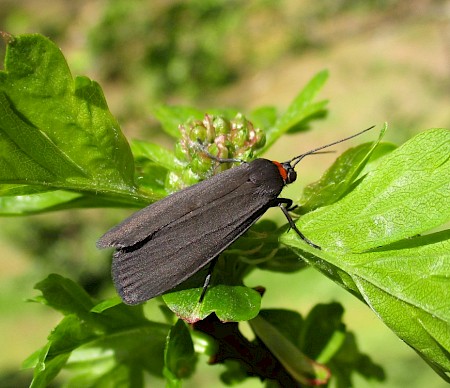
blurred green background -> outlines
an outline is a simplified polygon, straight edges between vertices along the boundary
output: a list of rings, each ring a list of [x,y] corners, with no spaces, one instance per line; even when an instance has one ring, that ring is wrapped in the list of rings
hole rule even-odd
[[[158,131],[158,125],[151,115],[152,107],[158,103],[191,105],[200,108],[235,107],[246,113],[259,106],[270,105],[285,109],[305,83],[318,71],[325,68],[330,70],[330,78],[319,98],[330,98],[329,116],[316,124],[313,131],[275,144],[268,157],[280,160],[375,124],[390,123],[386,139],[400,144],[421,130],[433,127],[450,127],[450,9],[448,1],[440,0],[359,0],[285,1],[261,0],[242,2],[230,0],[158,1],[82,1],[54,0],[50,3],[30,0],[0,0],[0,30],[15,34],[39,32],[49,37],[61,47],[74,74],[87,75],[101,84],[112,112],[119,120],[126,136],[149,140],[171,147],[170,140]],[[17,371],[23,359],[43,344],[50,330],[60,319],[59,315],[40,305],[24,301],[36,294],[32,286],[51,272],[56,272],[81,282],[93,296],[104,297],[113,295],[109,274],[110,254],[95,250],[95,240],[106,230],[130,212],[114,209],[63,212],[22,218],[0,218],[0,344],[0,387],[28,386],[31,374]],[[356,334],[361,349],[384,367],[388,378],[384,384],[355,380],[355,387],[425,387],[438,388],[446,386],[417,355],[389,331],[367,307],[321,275],[310,269],[292,276],[257,271],[246,281],[249,286],[264,285],[267,289],[262,306],[293,308],[305,314],[317,302],[340,301],[346,309],[345,321]],[[284,196],[298,198],[302,186],[318,178],[336,156],[324,155],[317,159],[306,159],[299,170],[299,180]],[[217,385],[219,367],[200,366],[199,371],[186,386],[204,387]],[[256,380],[250,380],[244,387],[261,386]],[[269,210],[268,217],[278,217],[278,212]],[[1,43],[2,58],[5,46]]]

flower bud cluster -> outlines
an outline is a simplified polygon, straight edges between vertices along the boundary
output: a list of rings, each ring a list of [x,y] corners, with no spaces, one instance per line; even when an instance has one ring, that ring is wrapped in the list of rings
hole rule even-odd
[[[190,120],[186,123],[178,126],[182,136],[175,149],[175,154],[178,160],[187,167],[183,170],[182,176],[173,172],[169,173],[169,183],[175,190],[208,178],[222,171],[231,167],[231,163],[221,163],[215,159],[236,159],[247,160],[252,158],[254,151],[265,145],[265,135],[262,130],[253,126],[242,114],[238,113],[233,119],[229,120],[223,116],[206,114],[203,120]]]

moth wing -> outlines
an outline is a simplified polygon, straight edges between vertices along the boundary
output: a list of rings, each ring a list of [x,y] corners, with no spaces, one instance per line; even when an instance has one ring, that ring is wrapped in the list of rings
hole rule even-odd
[[[202,208],[212,201],[218,196],[223,197],[243,184],[248,178],[250,171],[249,164],[242,164],[217,175],[209,179],[179,191],[138,211],[105,233],[97,242],[97,247],[102,248],[113,247],[118,249],[132,246],[146,239],[148,239],[156,233],[162,230],[175,221],[184,217],[192,211],[196,209]]]

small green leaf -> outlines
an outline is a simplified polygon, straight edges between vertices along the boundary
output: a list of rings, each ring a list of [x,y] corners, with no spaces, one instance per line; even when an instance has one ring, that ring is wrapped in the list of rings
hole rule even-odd
[[[300,119],[299,121],[291,126],[287,132],[287,133],[291,134],[309,129],[309,123],[314,120],[325,118],[327,114],[326,106],[328,105],[328,100],[324,100],[315,103],[311,103],[304,111],[303,114],[304,118]]]
[[[288,310],[280,309],[264,309],[260,311],[259,316],[265,320],[265,321],[278,329],[282,334],[294,344],[299,344],[300,337],[302,329],[304,324],[304,320],[302,316],[297,312]]]
[[[216,340],[209,335],[197,330],[193,330],[190,334],[191,334],[195,351],[196,353],[205,355],[211,357],[218,353],[218,345]]]
[[[135,158],[146,158],[169,170],[180,172],[184,169],[183,165],[180,163],[173,153],[156,144],[146,142],[137,140],[133,140],[131,143],[131,147],[133,154]]]
[[[337,380],[336,386],[347,387],[355,386],[351,378],[354,371],[368,380],[372,379],[380,382],[386,379],[385,373],[382,367],[372,361],[370,357],[365,354],[362,354],[358,348],[355,337],[352,333],[347,332],[343,342],[338,351],[333,357],[329,364],[332,371],[332,376],[333,380]],[[329,346],[321,353],[325,354]]]
[[[235,322],[249,320],[258,314],[261,302],[261,295],[256,290],[243,286],[242,279],[248,272],[251,266],[241,261],[236,255],[225,252],[215,265],[213,275],[203,300],[199,303],[206,277],[209,271],[209,264],[170,292],[163,295],[163,300],[172,311],[180,318],[189,323],[193,323],[203,319],[214,312],[222,322]]]
[[[52,365],[60,356],[64,354],[64,358],[67,362],[71,356],[81,347],[94,340],[102,333],[98,330],[99,326],[94,324],[92,319],[84,320],[73,314],[67,316],[53,329],[48,338],[49,349],[42,362],[44,370],[48,365]],[[94,373],[94,361],[89,366],[89,374]],[[66,363],[60,366],[66,368],[68,363]],[[39,368],[35,368],[35,370],[39,370]],[[92,356],[90,360],[92,362]]]
[[[193,343],[188,329],[182,320],[178,320],[176,324],[171,329],[167,337],[166,345],[164,355],[165,366],[163,373],[168,381],[170,387],[181,386],[182,380],[192,375],[195,369],[197,358],[194,349]]]
[[[301,201],[301,212],[306,213],[323,206],[336,202],[345,195],[347,191],[351,189],[357,178],[365,166],[369,161],[374,151],[378,146],[384,134],[387,127],[385,126],[381,131],[377,142],[363,144],[350,149],[343,153],[325,173],[320,180],[307,186],[304,190]]]
[[[145,204],[147,205],[150,203],[154,202],[167,196],[170,192],[166,186],[168,179],[169,171],[165,168],[149,160],[141,158],[136,160],[136,180],[139,187],[139,194],[143,197],[149,197]]]
[[[276,125],[282,133],[293,127],[314,111],[308,110],[315,96],[323,86],[328,78],[329,75],[327,70],[323,70],[315,75],[308,83],[293,101],[286,112],[278,121]]]
[[[131,365],[115,364],[112,359],[108,358],[103,359],[99,358],[98,360],[93,360],[89,368],[83,366],[83,373],[75,374],[68,382],[65,386],[68,388],[76,388],[81,387],[100,388],[113,387],[120,386],[125,388],[140,387],[144,387],[144,379],[143,372],[140,368],[136,368]],[[68,367],[73,372],[79,369],[79,365],[69,364]]]
[[[243,286],[234,286],[222,284],[209,286],[203,302],[199,304],[199,299],[202,291],[202,287],[173,292],[163,295],[163,299],[170,309],[178,316],[187,322],[193,323],[203,319],[214,312],[221,321],[228,322],[232,322],[245,321],[254,318],[259,312],[261,301],[261,296],[257,291]]]
[[[268,128],[264,128],[266,131],[266,143],[262,150],[258,151],[258,155],[263,154],[280,136],[298,126],[301,124],[305,124],[305,121],[313,119],[323,113],[327,104],[327,101],[321,101],[317,103],[312,102],[314,98],[326,81],[328,77],[328,71],[324,70],[316,74],[303,89],[294,100],[289,107],[285,114],[281,116],[273,126]]]
[[[398,147],[394,143],[380,142],[373,151],[369,159],[360,173],[360,176],[364,176],[370,171],[375,170],[382,161],[383,157],[392,152]]]
[[[120,302],[119,296],[111,299],[101,302],[93,307],[89,312],[93,313],[90,318],[97,324],[99,324],[104,327],[106,331],[115,330],[119,328],[134,327],[138,325],[145,326],[148,324],[148,320],[145,318],[142,305],[138,306],[129,306]]]
[[[48,337],[48,340],[51,345],[46,356],[47,360],[63,353],[68,353],[85,343],[95,338],[98,334],[93,326],[83,320],[80,320],[76,314],[70,314],[65,316],[62,320],[52,331]]]
[[[251,112],[249,116],[250,121],[252,122],[255,128],[260,128],[264,130],[274,127],[278,117],[276,107],[261,107]]]
[[[50,306],[66,315],[69,314],[76,314],[80,316],[86,316],[94,305],[90,297],[81,287],[71,280],[55,274],[51,274],[44,280],[36,284],[35,289],[42,291],[42,296],[35,298],[35,300]]]
[[[119,296],[116,296],[116,297],[103,301],[92,307],[90,311],[94,313],[102,313],[107,310],[122,304],[122,302]]]
[[[67,362],[68,356],[67,354],[61,354],[51,359],[49,362],[42,362],[35,370],[33,378],[29,388],[48,388],[49,384],[58,374]]]
[[[320,362],[327,362],[333,357],[335,353],[341,346],[345,338],[345,326],[342,322],[342,317],[344,310],[342,306],[338,303],[332,303],[328,304],[318,304],[311,310],[305,320],[300,345],[303,350],[307,355],[316,359]],[[335,352],[328,351],[331,344]],[[322,355],[326,351],[326,356]]]

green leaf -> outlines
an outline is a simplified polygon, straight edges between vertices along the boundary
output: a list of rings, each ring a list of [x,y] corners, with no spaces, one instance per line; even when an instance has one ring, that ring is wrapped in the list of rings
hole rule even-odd
[[[447,302],[450,285],[450,231],[442,231],[422,236],[418,235],[445,224],[450,220],[450,131],[443,129],[433,129],[421,133],[391,153],[383,157],[375,168],[360,182],[358,186],[340,201],[304,215],[298,223],[299,229],[309,238],[322,247],[320,251],[308,246],[293,233],[282,235],[281,241],[292,248],[304,259],[367,303],[382,320],[399,336],[412,347],[445,378],[445,372],[450,370],[450,344],[448,334],[450,330],[450,306]]]
[[[215,285],[210,285],[203,301],[199,304],[199,299],[202,292],[202,287],[192,288],[170,293],[163,295],[164,301],[174,313],[186,322],[193,323],[203,319],[214,312],[221,321],[228,322],[232,322],[245,321],[253,318],[258,314],[261,302],[261,296],[257,291],[243,286],[220,284]]]
[[[38,363],[33,367],[35,368],[33,381],[31,386],[41,387],[47,387],[49,382],[55,377],[66,364],[72,350],[86,341],[90,340],[94,335],[92,330],[82,321],[80,321],[76,315],[68,315],[62,320],[50,334],[48,338],[49,342],[42,349],[39,354]],[[30,364],[28,360],[27,364]]]
[[[86,372],[81,374],[78,374],[69,380],[65,387],[70,388],[88,387],[91,388],[106,388],[119,386],[125,388],[144,387],[144,377],[141,369],[132,366],[121,364],[117,365],[111,362],[113,360],[107,359],[94,360],[90,368],[85,368]],[[74,365],[68,365],[70,369]]]
[[[42,296],[36,297],[34,300],[52,307],[52,308],[61,312],[66,315],[69,314],[75,314],[84,317],[89,313],[94,304],[88,294],[81,287],[71,280],[55,274],[51,274],[44,280],[36,284],[35,289],[42,291]]]
[[[354,252],[370,249],[419,234],[441,225],[450,220],[450,209],[448,205],[450,197],[450,131],[443,129],[434,129],[421,133],[382,159],[377,169],[369,173],[355,189],[332,207],[323,207],[302,217],[299,225],[312,237],[316,236],[314,242],[323,247],[329,246],[335,249],[350,250]]]
[[[357,372],[368,378],[383,379],[384,375],[382,368],[372,362],[369,357],[359,351],[353,334],[347,331],[342,320],[343,310],[342,306],[337,303],[317,304],[309,313],[305,320],[296,312],[278,309],[261,310],[259,316],[272,326],[281,334],[306,355],[321,364],[326,364],[331,370],[331,381],[337,380],[337,385],[330,382],[331,386],[346,387],[353,386],[352,379],[352,373]]]
[[[173,153],[156,144],[146,142],[137,140],[133,140],[131,143],[131,147],[133,154],[136,158],[146,158],[154,162],[170,171],[182,172],[185,167],[180,163]]]
[[[374,151],[378,146],[384,134],[387,127],[385,126],[381,131],[377,142],[363,144],[350,149],[343,153],[325,173],[320,180],[307,186],[304,190],[301,201],[301,212],[306,213],[323,206],[336,202],[341,198],[350,190],[363,169],[369,161]]]
[[[187,378],[194,372],[197,359],[194,349],[193,343],[188,329],[182,320],[178,320],[176,324],[171,329],[167,337],[166,345],[164,355],[164,359],[165,365],[163,373],[168,381],[168,386],[172,387],[181,386],[182,379]]]
[[[47,388],[50,382],[54,379],[64,366],[67,362],[68,356],[67,354],[61,354],[53,358],[47,362],[44,361],[46,356],[46,349],[44,348],[40,356],[40,361],[34,372],[33,379],[30,385],[30,388]]]
[[[118,302],[116,298],[95,305],[88,295],[74,282],[56,275],[51,275],[36,286],[44,294],[36,299],[62,312],[66,315],[58,325],[53,329],[48,338],[48,342],[39,353],[35,353],[24,362],[24,367],[34,367],[35,371],[32,386],[47,387],[62,369],[70,370],[68,386],[90,386],[95,387],[116,385],[120,381],[128,387],[142,386],[144,371],[162,378],[164,348],[170,325],[148,321],[145,317],[141,306],[130,307]]]
[[[48,192],[30,195],[10,196],[0,197],[0,215],[29,215],[44,212],[81,208],[119,207],[137,207],[145,205],[164,196],[156,192],[148,193],[144,196],[142,192],[137,196],[131,195],[128,197],[114,197],[97,195],[83,195],[66,191],[56,190]]]
[[[301,384],[310,385],[316,385],[325,384],[328,380],[330,376],[329,370],[324,366],[317,363],[313,360],[309,358],[304,354],[274,326],[268,321],[261,316],[257,316],[249,322],[252,329],[255,333],[263,342],[271,352],[280,362],[292,377]]]
[[[32,192],[59,189],[96,193],[107,193],[113,196],[128,196],[135,191],[133,158],[126,140],[122,134],[119,125],[109,111],[102,92],[98,84],[85,77],[73,78],[65,60],[57,46],[43,36],[35,34],[12,37],[8,43],[4,66],[5,70],[0,72],[0,146],[2,157],[0,161],[0,183],[29,186],[33,188],[23,188],[22,195]]]
[[[198,303],[203,290],[203,286],[209,271],[209,264],[170,292],[163,295],[163,300],[176,315],[187,322],[193,323],[203,319],[214,312],[222,322],[237,322],[251,319],[258,314],[261,302],[261,295],[256,290],[243,286],[243,277],[248,273],[252,266],[242,261],[235,254],[224,252],[215,265],[213,274],[202,303]]]
[[[308,116],[320,109],[323,109],[323,105],[327,102],[322,102],[318,105],[312,105],[312,101],[316,95],[323,86],[328,78],[328,71],[324,70],[315,75],[308,83],[294,100],[285,113],[278,121],[276,125],[280,131],[284,132],[290,129],[306,118]]]
[[[200,354],[210,357],[214,356],[218,351],[218,345],[216,340],[209,335],[201,331],[197,330],[194,330],[190,332],[192,339],[195,351]]]
[[[373,379],[379,381],[384,381],[386,378],[383,368],[371,360],[369,356],[360,352],[357,345],[355,337],[352,333],[347,332],[344,338],[344,342],[340,341],[340,349],[334,355],[331,361],[326,365],[329,365],[332,371],[332,379],[338,381],[337,386],[340,387],[348,387],[355,386],[351,378],[354,371],[368,380]],[[324,354],[330,348],[329,346],[321,353]],[[332,340],[331,342],[336,342]]]
[[[94,313],[102,313],[105,311],[122,304],[122,302],[119,296],[117,296],[110,299],[105,300],[92,307],[90,311]]]
[[[129,306],[119,302],[119,298],[117,297],[107,300],[106,300],[94,306],[90,311],[92,314],[90,318],[97,324],[99,324],[108,331],[120,328],[140,326],[146,326],[148,322],[143,313],[143,306]]]
[[[253,110],[249,116],[249,117],[255,128],[260,128],[264,130],[275,126],[276,121],[278,116],[276,108],[271,106],[269,107],[263,107]]]
[[[379,143],[373,151],[369,159],[360,173],[361,177],[367,174],[368,172],[376,169],[382,161],[383,157],[395,150],[398,146],[396,144],[383,142]]]
[[[40,193],[41,192],[47,190],[47,188],[36,186],[31,186],[20,184],[2,184],[0,187],[0,196],[9,196],[20,195]]]
[[[307,107],[303,113],[304,118],[300,120],[296,123],[291,126],[287,132],[288,134],[292,134],[308,130],[310,127],[310,123],[311,121],[325,118],[327,114],[326,106],[328,105],[328,100],[324,100],[316,103],[312,103]]]
[[[320,304],[315,306],[309,313],[305,320],[300,345],[303,350],[308,356],[312,357],[320,362],[327,362],[333,357],[335,353],[341,346],[345,338],[345,326],[342,322],[342,317],[344,310],[339,303],[332,303],[328,304]]]
[[[171,193],[166,187],[169,171],[165,168],[147,159],[141,158],[136,160],[136,180],[139,186],[139,193],[142,197],[146,196],[148,199],[145,204],[148,205],[148,204],[163,198]]]
[[[63,182],[72,178],[84,178],[85,174],[82,168],[64,154],[48,137],[45,132],[34,126],[29,124],[21,117],[21,113],[17,112],[12,102],[6,94],[2,91],[0,94],[0,121],[2,154],[2,158],[0,167],[1,179],[6,182],[20,182],[35,181],[44,184],[58,181],[58,177]]]
[[[152,322],[148,322],[146,326],[131,328],[125,328],[100,336],[93,340],[85,343],[73,350],[67,363],[67,367],[76,375],[90,374],[94,374],[93,378],[97,379],[106,373],[110,373],[113,369],[119,366],[125,366],[139,373],[148,372],[156,376],[162,377],[164,346],[168,330],[168,326]]]
[[[280,309],[264,309],[260,311],[259,316],[265,320],[268,323],[275,327],[288,339],[294,344],[299,344],[302,328],[303,330],[304,321],[303,317],[297,312],[288,310]]]
[[[44,193],[27,195],[5,196],[0,197],[0,215],[15,215],[30,214],[59,207],[61,204],[65,204],[66,209],[71,201],[79,199],[83,195],[76,193],[58,190],[50,191]],[[26,192],[30,186],[21,186],[23,191]]]
[[[323,86],[328,77],[328,71],[324,70],[316,74],[296,97],[287,110],[277,121],[274,126],[266,129],[266,143],[262,150],[258,150],[258,155],[263,154],[279,137],[285,133],[303,125],[302,130],[306,128],[304,125],[307,121],[314,119],[324,113],[327,101],[322,101],[315,103],[312,102],[315,96]]]
[[[172,152],[158,145],[142,141],[134,140],[131,144],[132,151],[135,158],[137,174],[137,180],[141,191],[146,190],[151,190],[151,195],[156,196],[160,199],[168,195],[170,192],[166,186],[169,172],[174,172],[181,175],[186,168],[175,156]]]

